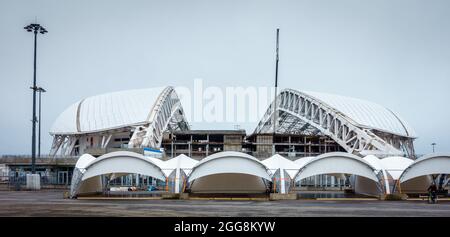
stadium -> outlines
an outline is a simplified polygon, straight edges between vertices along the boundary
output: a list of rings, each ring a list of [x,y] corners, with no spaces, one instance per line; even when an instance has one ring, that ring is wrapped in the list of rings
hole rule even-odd
[[[304,187],[350,188],[353,192],[375,196],[397,193],[423,193],[433,180],[437,181],[441,190],[448,184],[447,174],[450,173],[450,154],[431,154],[417,158],[414,149],[414,141],[417,137],[412,128],[398,114],[376,103],[343,96],[289,89],[282,90],[271,104],[253,132],[249,134],[242,130],[191,130],[185,116],[180,98],[173,87],[165,87],[115,92],[89,97],[73,104],[60,114],[54,123],[50,132],[53,138],[50,156],[80,156],[71,176],[71,197],[83,194],[100,193],[113,184],[138,186],[149,185],[161,185],[170,193],[272,193],[289,194],[292,190]]]
[[[296,142],[291,140],[290,144],[301,144],[298,136],[307,136],[311,138],[310,142],[324,149],[319,149],[318,154],[325,153],[331,151],[319,145],[330,143],[329,149],[333,151],[344,151],[357,155],[370,155],[368,154],[405,156],[415,158],[413,142],[416,135],[406,122],[393,112],[375,103],[347,97],[313,92],[302,92],[290,89],[285,89],[278,96],[278,106],[271,104],[253,133],[247,138],[255,143],[264,143],[265,136],[273,136],[273,121],[275,117],[277,124],[275,134],[297,136]],[[66,109],[57,119],[51,129],[50,133],[54,138],[50,154],[73,155],[78,155],[95,148],[141,148],[148,147],[160,149],[164,138],[164,134],[180,131],[188,131],[189,127],[184,115],[181,101],[172,87],[123,91],[90,97],[77,102]],[[265,147],[254,147],[253,152],[262,153]],[[325,138],[326,142],[321,141],[313,138]],[[294,152],[300,151],[294,147]]]

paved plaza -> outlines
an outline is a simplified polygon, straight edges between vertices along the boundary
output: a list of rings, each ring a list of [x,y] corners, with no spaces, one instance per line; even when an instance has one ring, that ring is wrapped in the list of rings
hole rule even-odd
[[[419,216],[450,216],[450,201],[444,200],[435,205],[429,204],[422,200],[400,201],[382,201],[366,199],[359,199],[351,200],[347,199],[319,200],[308,200],[304,199],[298,200],[272,201],[238,201],[208,200],[89,200],[63,199],[63,191],[52,190],[35,192],[21,191],[0,191],[0,216],[130,216],[165,216],[169,217],[202,216],[264,217],[279,216],[320,216],[365,216],[369,217],[378,216],[398,216],[402,217]]]

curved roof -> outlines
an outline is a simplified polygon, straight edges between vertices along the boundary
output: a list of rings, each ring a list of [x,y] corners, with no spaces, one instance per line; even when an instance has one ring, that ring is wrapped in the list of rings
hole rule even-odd
[[[416,135],[412,128],[407,124],[405,120],[401,119],[399,115],[380,105],[369,101],[338,95],[324,93],[305,91],[300,91],[303,93],[310,96],[330,106],[343,114],[352,120],[358,125],[368,128],[408,137],[416,137]]]
[[[450,153],[432,153],[427,155],[423,156],[416,160],[408,166],[400,176],[400,182],[405,182],[411,179],[416,178],[420,176],[438,174],[450,174]]]
[[[95,157],[89,154],[83,154],[83,155],[79,157],[75,165],[76,168],[80,169],[84,169],[92,162],[96,159]]]
[[[162,160],[158,158],[152,157],[144,156],[145,158],[150,160],[152,162],[158,165],[161,169],[165,169],[166,168],[165,166],[165,162]]]
[[[235,157],[246,158],[254,161],[265,167],[265,165],[260,161],[254,157],[248,154],[240,152],[234,151],[221,151],[223,152],[219,152],[212,154],[201,160],[192,168],[194,168],[212,160],[222,158],[231,157]]]
[[[300,165],[278,154],[276,154],[262,161],[263,164],[274,173],[275,173],[277,169],[283,169],[288,173],[291,178],[293,178],[301,167]]]
[[[371,164],[375,169],[387,171],[388,174],[391,175],[392,179],[397,180],[401,175],[406,168],[414,162],[412,159],[407,158],[398,156],[394,156],[388,157],[381,159],[373,155],[369,155],[363,158],[363,160],[364,160]]]
[[[130,90],[109,93],[88,97],[73,104],[60,114],[50,130],[50,134],[76,134],[100,131],[110,129],[118,128],[126,126],[143,124],[149,121],[149,115],[153,108],[158,97],[166,87]]]
[[[158,165],[166,176],[169,176],[175,169],[179,168],[184,171],[186,175],[190,175],[189,174],[192,169],[199,161],[198,161],[187,156],[183,154],[165,161],[158,158],[150,157],[144,157],[147,159]]]
[[[157,164],[146,158],[142,155],[138,153],[126,151],[117,151],[108,153],[97,158],[91,162],[85,167],[86,171],[83,175],[81,180],[85,180],[90,178],[96,176],[103,174],[118,173],[133,173],[151,176],[158,179],[163,180],[165,179],[165,175]]]
[[[306,164],[312,160],[313,159],[317,157],[313,156],[309,156],[307,157],[303,157],[296,160],[294,160],[294,163],[298,164],[300,167],[301,168]]]
[[[157,164],[146,158],[142,155],[137,153],[125,151],[118,151],[114,152],[108,153],[97,158],[92,159],[92,156],[88,154],[81,156],[77,163],[78,167],[74,171],[72,178],[70,193],[71,197],[76,197],[79,193],[92,192],[93,190],[102,191],[102,182],[99,176],[106,174],[111,174],[111,178],[115,178],[120,177],[126,174],[138,174],[150,176],[161,180],[165,180],[165,175]],[[79,167],[83,167],[84,171],[81,171]],[[97,177],[97,179],[92,180],[93,177]],[[85,189],[80,187],[85,186]]]
[[[385,169],[384,168],[384,167],[382,163],[381,163],[379,158],[374,155],[369,155],[362,158],[364,160],[371,165],[374,169],[379,170]]]
[[[318,156],[312,159],[301,168],[297,175],[295,179],[296,182],[304,178],[316,175],[325,174],[353,174],[365,177],[374,181],[377,182],[379,181],[376,173],[376,169],[369,163],[365,160],[355,155],[349,153],[341,152],[330,152]]]
[[[173,168],[173,169],[178,168],[187,169],[191,169],[200,161],[191,158],[183,154],[181,154],[179,155],[166,161],[165,162],[166,166]]]
[[[268,171],[265,165],[257,159],[245,153],[229,151],[215,153],[203,159],[194,166],[189,177],[189,182],[196,179],[206,176],[216,174],[232,173],[241,174],[247,174],[251,175],[258,176],[267,180],[271,179],[269,175]]]
[[[404,157],[399,157],[391,156],[393,157],[388,157],[381,159],[380,158],[380,162],[383,166],[385,170],[387,170],[394,180],[398,180],[399,178],[406,168],[414,162],[414,160]]]

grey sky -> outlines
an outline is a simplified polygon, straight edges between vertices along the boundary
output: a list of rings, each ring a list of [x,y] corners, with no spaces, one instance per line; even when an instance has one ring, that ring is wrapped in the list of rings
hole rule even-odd
[[[429,0],[425,1],[410,0],[346,1],[325,0],[295,1],[80,1],[40,1],[0,0],[0,96],[0,128],[1,132],[0,154],[30,154],[31,132],[31,98],[33,37],[22,28],[38,17],[38,22],[46,27],[49,33],[38,38],[38,84],[49,91],[43,96],[43,153],[48,153],[52,139],[47,133],[56,117],[68,106],[81,98],[106,92],[136,88],[171,85],[192,87],[193,78],[202,78],[206,86],[272,86],[274,76],[274,59],[275,29],[281,27],[279,84],[283,87],[339,94],[373,101],[397,112],[414,128],[419,136],[415,143],[418,154],[431,151],[431,142],[437,142],[437,151],[450,151],[449,103],[450,99],[450,1]],[[194,128],[233,128],[231,124],[194,124]],[[243,124],[250,133],[257,124]]]

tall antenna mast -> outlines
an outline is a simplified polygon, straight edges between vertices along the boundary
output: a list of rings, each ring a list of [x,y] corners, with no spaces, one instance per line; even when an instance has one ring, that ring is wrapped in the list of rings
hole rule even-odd
[[[279,28],[277,28],[276,48],[276,62],[275,81],[275,93],[274,104],[273,111],[274,109],[273,118],[273,135],[276,133],[276,127],[277,121],[276,123],[277,118],[277,114],[276,110],[277,104],[277,96],[278,78],[278,71],[279,53]],[[273,139],[274,139],[274,135],[273,137]]]

